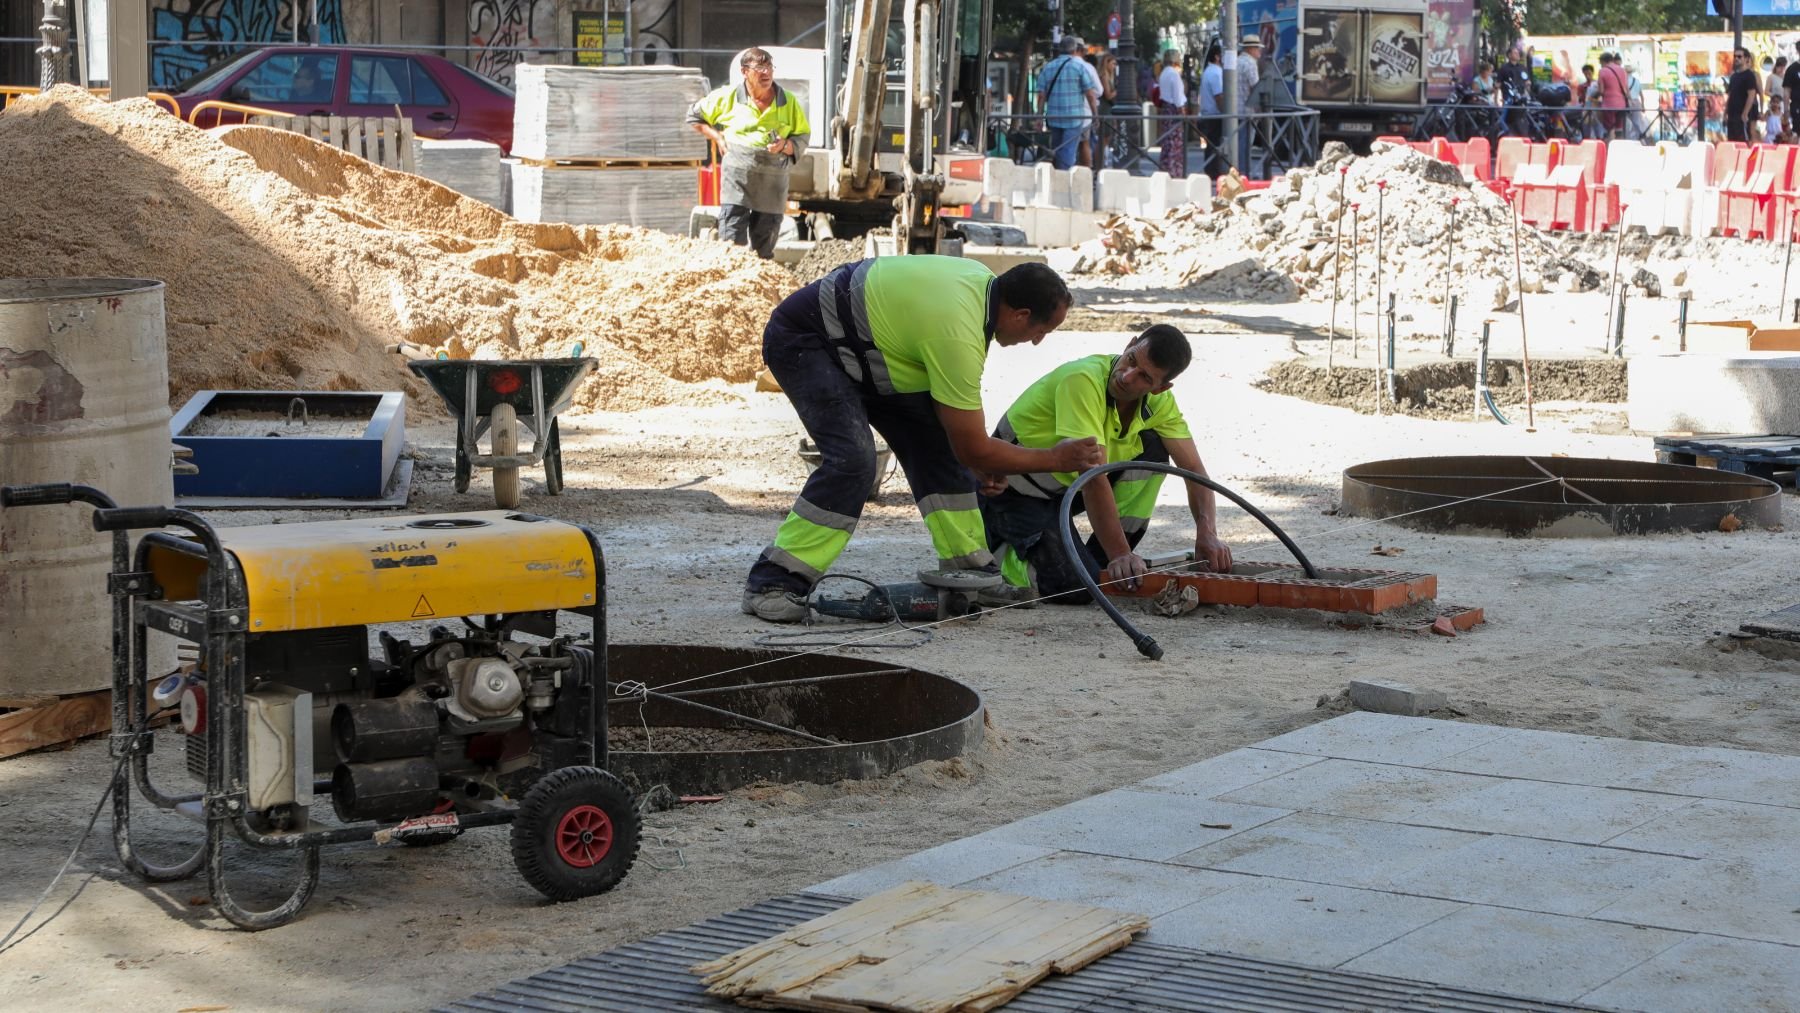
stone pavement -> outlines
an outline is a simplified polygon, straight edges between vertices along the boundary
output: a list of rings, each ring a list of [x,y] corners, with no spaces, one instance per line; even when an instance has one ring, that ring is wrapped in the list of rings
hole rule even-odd
[[[1150,915],[1148,941],[1535,998],[1654,1011],[1800,1010],[1800,757],[1683,746],[1355,712],[968,838],[816,885],[813,893],[863,898],[910,878],[1106,906]]]

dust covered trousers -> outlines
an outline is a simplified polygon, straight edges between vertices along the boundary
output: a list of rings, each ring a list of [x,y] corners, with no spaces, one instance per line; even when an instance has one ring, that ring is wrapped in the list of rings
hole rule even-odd
[[[997,314],[993,273],[977,262],[951,257],[911,256],[867,260],[841,267],[783,300],[771,317],[763,336],[764,360],[821,452],[821,462],[746,579],[748,592],[781,589],[804,595],[824,575],[849,542],[875,477],[875,450],[870,426],[882,435],[905,473],[942,568],[978,568],[992,563],[978,504],[976,476],[958,461],[936,412],[936,403],[967,411],[980,409],[980,381]]]
[[[789,169],[806,149],[811,127],[798,99],[777,84],[768,108],[759,110],[745,85],[719,87],[693,104],[686,117],[687,123],[708,123],[722,134],[726,142],[720,158],[720,235],[728,242],[751,245],[764,259],[771,258],[781,218],[786,211]],[[796,148],[793,156],[770,153],[767,146],[779,140],[791,140]]]
[[[1167,464],[1170,457],[1164,439],[1191,440],[1191,433],[1171,391],[1152,392],[1139,399],[1131,412],[1123,413],[1107,387],[1118,357],[1102,353],[1065,363],[1030,385],[1009,408],[993,435],[999,439],[1027,447],[1049,447],[1068,437],[1093,436],[1105,450],[1107,462],[1140,461]],[[1040,594],[1066,604],[1083,604],[1089,599],[1079,569],[1097,580],[1107,558],[1096,534],[1076,546],[1080,558],[1072,561],[1064,551],[1058,513],[1064,493],[1077,473],[1043,472],[1009,475],[1005,491],[981,501],[989,541],[1009,585],[1036,586]],[[1149,469],[1127,469],[1105,476],[1112,487],[1121,529],[1134,550],[1146,532],[1165,476]],[[1080,515],[1086,505],[1077,501],[1070,513]]]

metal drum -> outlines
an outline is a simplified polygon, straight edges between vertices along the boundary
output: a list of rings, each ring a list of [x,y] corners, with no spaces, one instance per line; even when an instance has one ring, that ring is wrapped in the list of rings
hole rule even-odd
[[[99,486],[123,505],[168,505],[173,501],[163,283],[157,280],[106,278],[0,279],[0,484],[72,482]],[[0,510],[0,698],[68,694],[106,688],[111,682],[110,604],[104,580],[110,564],[111,536],[92,531],[89,510],[64,508]]]

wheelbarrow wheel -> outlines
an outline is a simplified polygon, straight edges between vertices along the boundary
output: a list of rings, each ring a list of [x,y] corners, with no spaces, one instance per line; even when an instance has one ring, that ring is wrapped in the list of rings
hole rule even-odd
[[[632,865],[639,849],[640,821],[629,790],[612,774],[593,766],[572,766],[554,770],[534,783],[521,800],[511,830],[511,848],[517,869],[528,884],[553,901],[568,901],[603,893],[619,883]]]
[[[490,426],[494,456],[509,456],[518,454],[520,427],[514,407],[508,403],[502,402],[495,405],[490,415]],[[493,471],[493,485],[496,504],[503,509],[516,509],[520,503],[520,469],[516,466],[496,466]]]
[[[563,473],[558,420],[552,419],[545,444],[544,462],[546,491],[551,495],[560,495],[563,488]]]
[[[472,465],[468,455],[459,447],[455,450],[454,459],[454,470],[453,487],[455,492],[460,494],[468,491],[471,482],[472,470]]]

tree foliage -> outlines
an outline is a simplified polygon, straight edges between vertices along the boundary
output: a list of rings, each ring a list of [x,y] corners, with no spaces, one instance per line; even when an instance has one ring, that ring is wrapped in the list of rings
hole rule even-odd
[[[1198,23],[1213,18],[1218,13],[1218,0],[1133,0],[1134,38],[1141,56],[1148,58],[1155,52],[1158,33],[1164,28]],[[1047,45],[1057,20],[1057,12],[1049,7],[1046,0],[995,0],[993,14],[995,39],[1015,41],[1018,50],[1036,50]],[[1063,16],[1064,30],[1081,36],[1092,44],[1104,44],[1106,19],[1118,7],[1117,0],[1063,0],[1066,6]]]

